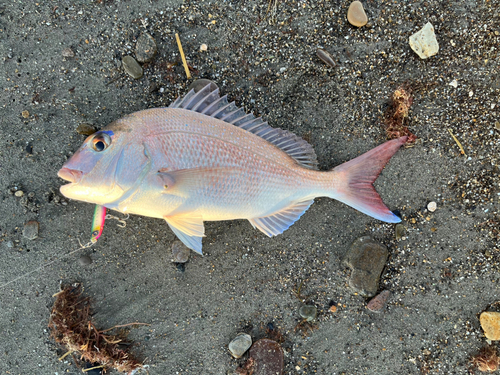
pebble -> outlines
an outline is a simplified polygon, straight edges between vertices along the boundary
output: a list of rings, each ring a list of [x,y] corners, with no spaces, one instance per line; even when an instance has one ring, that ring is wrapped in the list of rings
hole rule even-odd
[[[23,110],[21,114],[22,116],[22,117],[26,119],[27,118],[29,118],[29,111],[25,110],[24,111]]]
[[[241,357],[252,345],[252,340],[251,336],[245,333],[240,333],[229,343],[228,347],[231,354],[234,358],[241,358]]]
[[[79,264],[83,266],[88,265],[92,263],[92,258],[90,256],[86,255],[83,255],[79,257]]]
[[[204,52],[208,50],[208,48],[207,44],[201,44],[200,49],[201,52]]]
[[[143,75],[143,70],[142,68],[134,58],[130,56],[124,56],[122,59],[122,64],[124,69],[126,73],[130,75],[132,78],[137,79],[141,78]]]
[[[455,79],[453,80],[448,84],[451,86],[455,88],[459,87],[458,86],[458,81]]]
[[[323,62],[332,67],[335,67],[336,65],[334,60],[332,56],[326,51],[320,48],[319,47],[316,51],[316,53],[319,59],[321,59]]]
[[[304,305],[300,307],[299,311],[299,315],[304,319],[309,322],[309,321],[313,321],[316,318],[317,314],[317,308],[313,305]]]
[[[191,250],[184,245],[181,241],[174,241],[172,245],[172,248],[173,262],[180,263],[186,263],[189,259],[190,254]]]
[[[157,51],[157,46],[154,38],[150,34],[146,33],[142,33],[137,40],[135,53],[137,61],[143,63],[150,62],[154,57]]]
[[[403,236],[405,232],[405,228],[404,225],[399,223],[400,224],[396,224],[395,229],[395,236],[396,240],[400,240]]]
[[[26,239],[32,240],[36,239],[38,236],[39,228],[39,224],[37,221],[33,220],[32,221],[28,221],[24,226],[23,231],[23,237],[28,238]]]
[[[375,312],[380,312],[384,307],[387,301],[391,294],[391,292],[387,290],[384,290],[372,299],[371,299],[367,305],[367,307],[370,311]]]
[[[433,201],[428,203],[427,208],[429,212],[435,212],[437,208],[437,203]]]
[[[70,48],[64,48],[62,52],[62,56],[68,58],[73,58],[75,55],[74,51]]]
[[[359,1],[353,1],[350,5],[348,9],[347,18],[349,23],[354,26],[361,27],[367,24],[368,20],[367,16],[364,10],[362,3]]]
[[[480,316],[480,323],[485,335],[488,340],[494,340],[492,341],[500,340],[500,312],[483,312]]]
[[[496,121],[495,124],[495,129],[499,130],[500,132],[500,122],[498,121]]]
[[[438,53],[439,47],[434,31],[434,28],[429,21],[421,30],[410,36],[409,40],[410,48],[418,54],[421,59],[425,59],[434,55]]]
[[[93,125],[86,123],[82,123],[77,126],[76,131],[78,134],[87,135],[87,136],[95,133],[97,130]]]
[[[6,242],[7,247],[9,248],[13,248],[14,246],[14,245],[13,241],[10,240]]]
[[[249,352],[249,356],[254,360],[252,368],[253,372],[249,371],[253,375],[282,375],[284,367],[284,357],[282,348],[276,341],[268,339],[261,339],[253,344]]]
[[[374,296],[377,291],[380,277],[388,257],[388,249],[383,245],[378,243],[368,236],[364,236],[356,239],[343,259],[343,263],[352,269],[351,276],[349,282],[349,286],[352,290],[361,295],[367,297]]]
[[[22,197],[24,194],[25,193],[21,190],[16,191],[14,194],[16,197]]]

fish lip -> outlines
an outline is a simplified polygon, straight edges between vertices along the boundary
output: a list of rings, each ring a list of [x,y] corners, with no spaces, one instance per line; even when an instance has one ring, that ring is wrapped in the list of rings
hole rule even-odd
[[[83,175],[83,172],[78,170],[77,170],[64,167],[58,171],[58,177],[62,178],[63,179],[72,183],[78,183],[81,179]]]

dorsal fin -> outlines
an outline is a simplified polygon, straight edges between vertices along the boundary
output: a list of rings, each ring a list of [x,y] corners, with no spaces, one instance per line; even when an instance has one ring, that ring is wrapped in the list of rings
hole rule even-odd
[[[180,97],[168,107],[171,108],[178,108],[195,111],[221,120],[239,127],[260,137],[284,151],[298,163],[303,166],[310,169],[317,169],[317,159],[313,148],[307,141],[286,130],[271,127],[259,117],[258,119],[251,113],[247,114],[243,108],[238,108],[234,102],[229,103],[226,96],[220,97],[219,89],[214,83],[209,83],[203,87],[190,90],[184,97]]]

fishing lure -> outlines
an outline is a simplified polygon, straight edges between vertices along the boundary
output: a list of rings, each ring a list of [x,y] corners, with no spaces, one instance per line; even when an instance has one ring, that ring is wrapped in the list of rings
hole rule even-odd
[[[91,239],[90,240],[92,244],[95,244],[101,235],[102,233],[106,217],[106,211],[107,211],[106,207],[105,207],[101,205],[96,205],[95,207],[92,225]]]

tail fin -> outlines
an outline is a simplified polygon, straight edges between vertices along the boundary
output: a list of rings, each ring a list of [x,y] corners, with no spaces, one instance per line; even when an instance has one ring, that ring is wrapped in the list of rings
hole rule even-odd
[[[336,167],[331,171],[337,174],[336,178],[339,183],[338,191],[332,197],[370,216],[379,220],[391,223],[396,223],[402,220],[390,211],[385,205],[380,197],[372,185],[388,161],[406,141],[408,137],[404,136],[387,142],[363,154],[358,157]]]

